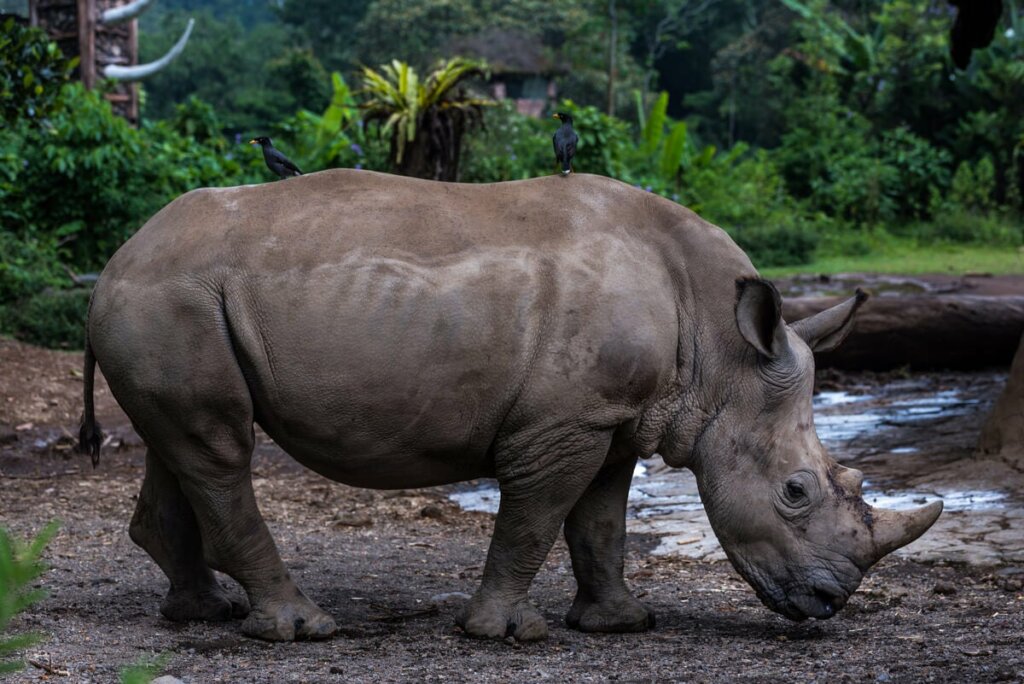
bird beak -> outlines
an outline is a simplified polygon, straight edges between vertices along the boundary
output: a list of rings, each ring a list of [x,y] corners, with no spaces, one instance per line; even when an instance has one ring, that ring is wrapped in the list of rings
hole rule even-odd
[[[254,139],[249,141],[249,144],[258,144],[257,140]]]
[[[560,119],[560,116],[558,114],[554,114],[552,118],[559,119]]]

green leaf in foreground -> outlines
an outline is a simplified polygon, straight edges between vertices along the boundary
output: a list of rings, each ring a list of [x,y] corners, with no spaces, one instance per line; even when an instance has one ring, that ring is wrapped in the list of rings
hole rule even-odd
[[[33,604],[46,597],[45,590],[31,588],[31,583],[47,569],[40,559],[42,551],[57,532],[60,523],[52,520],[28,545],[12,539],[4,529],[0,528],[0,673],[8,673],[20,670],[25,665],[21,660],[8,661],[11,656],[38,641],[40,637],[34,634],[4,636],[13,617]]]

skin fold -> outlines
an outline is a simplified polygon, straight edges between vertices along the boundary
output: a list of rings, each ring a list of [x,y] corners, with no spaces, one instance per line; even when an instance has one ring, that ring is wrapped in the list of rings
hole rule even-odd
[[[242,628],[248,635],[277,640],[328,637],[337,624],[294,586],[256,506],[249,470],[256,422],[297,461],[333,480],[367,488],[411,488],[493,476],[502,498],[480,588],[458,620],[470,636],[543,639],[548,626],[526,597],[530,583],[563,527],[579,588],[566,622],[584,631],[641,631],[653,625],[653,615],[629,593],[622,577],[626,499],[635,461],[659,452],[669,464],[694,470],[711,522],[732,562],[769,607],[795,619],[830,616],[844,604],[872,562],[923,533],[939,514],[937,507],[898,513],[871,509],[860,497],[860,474],[832,462],[816,437],[811,411],[813,351],[839,344],[864,296],[791,326],[781,320],[781,299],[727,235],[681,206],[607,178],[583,174],[486,185],[446,184],[361,171],[331,170],[273,184],[192,191],[166,206],[112,257],[94,291],[89,318],[88,347],[148,448],[146,476],[129,532],[171,580],[162,612],[173,620],[245,618]],[[249,605],[231,600],[210,571],[223,571],[243,585]]]

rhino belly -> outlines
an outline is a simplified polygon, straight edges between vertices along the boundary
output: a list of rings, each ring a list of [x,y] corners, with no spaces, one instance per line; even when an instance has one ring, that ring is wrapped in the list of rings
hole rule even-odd
[[[385,488],[427,486],[491,475],[490,448],[526,374],[530,348],[541,319],[540,285],[532,289],[533,271],[514,261],[492,259],[487,265],[459,263],[429,268],[391,259],[361,259],[355,264],[336,264],[308,273],[288,273],[245,278],[225,286],[225,308],[236,351],[252,393],[256,419],[269,435],[299,461],[326,476],[352,485]]]

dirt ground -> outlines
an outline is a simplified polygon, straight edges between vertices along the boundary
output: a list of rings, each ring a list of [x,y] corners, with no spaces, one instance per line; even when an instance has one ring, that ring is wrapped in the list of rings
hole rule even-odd
[[[46,554],[50,569],[40,581],[51,596],[14,621],[14,629],[47,635],[28,655],[37,663],[9,681],[113,682],[122,667],[161,653],[168,658],[163,672],[191,682],[469,681],[658,681],[913,682],[1024,681],[1024,566],[977,567],[887,559],[874,568],[845,609],[832,621],[793,623],[765,609],[729,565],[650,555],[657,539],[636,534],[629,539],[626,573],[632,589],[657,612],[657,629],[638,635],[590,635],[567,629],[562,621],[575,589],[566,548],[560,541],[533,585],[532,598],[550,623],[550,639],[534,644],[477,641],[459,635],[452,616],[478,583],[493,520],[489,514],[461,511],[447,499],[448,488],[376,493],[332,483],[299,467],[265,439],[258,447],[253,474],[259,503],[288,566],[303,590],[339,621],[340,633],[325,642],[274,644],[242,637],[237,623],[175,624],[162,619],[157,608],[168,585],[156,565],[128,539],[127,528],[142,475],[143,447],[101,382],[97,392],[100,419],[111,435],[98,470],[71,449],[81,405],[81,354],[40,350],[0,338],[0,524],[24,539],[55,518],[62,527]]]

